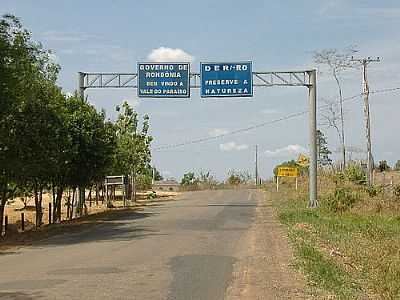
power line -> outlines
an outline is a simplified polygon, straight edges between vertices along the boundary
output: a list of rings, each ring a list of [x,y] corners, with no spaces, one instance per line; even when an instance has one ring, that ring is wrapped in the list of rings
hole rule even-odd
[[[210,137],[205,137],[179,143],[163,145],[153,148],[153,151],[158,151],[172,149],[189,145],[202,143],[214,140],[221,139],[225,137],[242,133],[246,132],[277,123],[298,117],[299,117],[308,113],[308,109],[304,111],[297,112],[269,121],[260,123],[247,127],[231,131],[223,134],[217,135]],[[396,88],[391,88],[375,90],[369,92],[372,94],[391,92],[400,90],[400,87],[394,87]],[[363,96],[365,93],[360,93],[343,99],[343,102],[349,102]],[[325,108],[329,106],[329,104],[323,105],[318,107],[319,110]]]

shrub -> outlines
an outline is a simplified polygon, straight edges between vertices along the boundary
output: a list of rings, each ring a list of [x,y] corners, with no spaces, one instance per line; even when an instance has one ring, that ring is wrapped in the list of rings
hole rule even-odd
[[[400,198],[400,184],[395,185],[393,187],[393,191],[394,195],[398,198]]]
[[[365,184],[366,182],[366,173],[364,169],[360,166],[355,164],[350,164],[352,165],[348,165],[345,170],[344,173],[345,178],[350,181],[357,184]]]
[[[371,197],[375,197],[380,193],[382,192],[382,188],[376,186],[370,185],[366,187],[365,186],[365,190],[367,194]]]
[[[359,195],[355,192],[348,188],[342,187],[337,187],[334,192],[328,195],[323,203],[330,211],[337,212],[342,212],[346,211],[352,207],[359,199]]]
[[[390,170],[390,166],[388,164],[386,160],[383,160],[379,162],[378,168],[380,172],[388,171]]]

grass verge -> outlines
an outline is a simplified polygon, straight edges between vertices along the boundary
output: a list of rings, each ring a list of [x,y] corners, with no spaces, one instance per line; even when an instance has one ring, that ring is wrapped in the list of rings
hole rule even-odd
[[[333,212],[321,205],[321,208],[311,210],[307,206],[307,200],[304,192],[295,192],[292,185],[282,185],[279,192],[273,191],[273,186],[269,186],[267,196],[271,198],[276,209],[281,222],[287,226],[290,239],[293,246],[296,258],[296,265],[307,277],[311,291],[317,298],[342,299],[400,299],[400,214],[367,213],[363,210],[351,209],[345,212]]]

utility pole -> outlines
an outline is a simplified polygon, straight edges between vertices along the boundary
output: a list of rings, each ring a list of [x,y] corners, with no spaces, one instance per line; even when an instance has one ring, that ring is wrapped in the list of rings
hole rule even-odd
[[[255,185],[258,186],[258,145],[255,145]]]
[[[363,79],[363,88],[364,106],[365,128],[367,147],[367,181],[368,185],[371,185],[373,180],[373,175],[374,163],[372,153],[371,135],[370,130],[370,118],[369,95],[369,88],[367,76],[367,67],[369,63],[374,62],[381,62],[379,57],[375,58],[367,57],[369,58],[356,59],[352,57],[352,61],[361,63],[362,67]]]

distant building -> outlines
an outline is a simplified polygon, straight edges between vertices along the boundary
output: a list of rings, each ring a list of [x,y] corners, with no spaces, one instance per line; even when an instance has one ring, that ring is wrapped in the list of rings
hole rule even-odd
[[[155,181],[153,185],[153,190],[158,191],[172,191],[176,192],[180,190],[180,184],[175,180],[163,180],[159,181]]]

